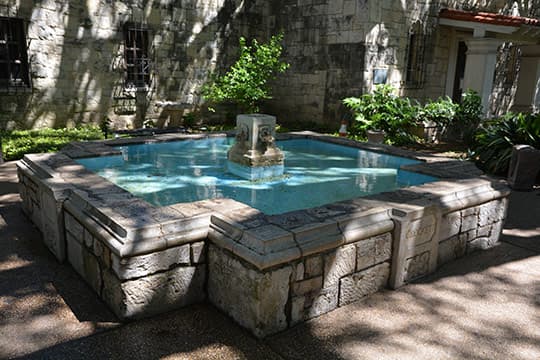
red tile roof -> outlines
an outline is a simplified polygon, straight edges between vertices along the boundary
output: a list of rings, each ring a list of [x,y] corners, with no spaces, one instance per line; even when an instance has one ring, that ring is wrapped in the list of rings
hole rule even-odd
[[[442,9],[439,14],[440,18],[481,23],[497,25],[518,27],[522,25],[540,26],[540,20],[538,19],[515,16],[504,15],[500,14],[483,12],[472,12],[450,9]]]

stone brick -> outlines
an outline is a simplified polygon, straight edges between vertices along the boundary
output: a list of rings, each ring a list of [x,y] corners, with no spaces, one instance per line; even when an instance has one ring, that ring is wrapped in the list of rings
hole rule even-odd
[[[133,278],[143,277],[156,272],[166,270],[178,264],[190,264],[190,247],[189,243],[184,245],[171,248],[165,250],[144,255],[136,256],[128,258],[119,258],[116,254],[112,254],[112,268],[120,280],[134,279]]]
[[[102,280],[100,267],[96,257],[92,254],[77,241],[75,241],[72,235],[68,233],[67,256],[69,262],[77,272],[91,287],[95,291],[99,294],[101,293]]]
[[[305,298],[304,296],[300,296],[298,297],[293,297],[291,301],[291,321],[290,319],[291,325],[294,325],[299,323],[305,320],[305,313],[304,309],[305,303]]]
[[[356,243],[357,253],[357,259],[356,270],[358,271],[390,259],[391,255],[391,247],[392,239],[390,233],[385,233]]]
[[[445,240],[456,235],[460,232],[461,224],[461,213],[458,211],[449,213],[442,216],[440,228],[440,237],[441,241]]]
[[[191,261],[193,264],[197,264],[206,262],[206,247],[205,242],[197,242],[191,244]]]
[[[317,256],[313,256],[306,259],[305,262],[305,276],[309,278],[322,275],[323,271],[323,261],[322,256],[318,255]]]
[[[287,320],[285,309],[288,300],[290,279],[292,274],[292,268],[288,266],[271,271],[263,272],[246,267],[239,261],[216,247],[211,245],[209,249],[209,264],[208,294],[210,302],[227,313],[243,326],[247,328],[257,336],[262,337],[282,330],[287,327]]]
[[[103,298],[121,319],[145,317],[149,315],[163,312],[205,300],[204,286],[206,278],[206,264],[195,267],[178,267],[167,271],[128,281],[122,282],[110,271],[105,271],[103,275]]]
[[[322,288],[323,280],[322,276],[317,277],[304,280],[293,283],[292,287],[292,291],[294,295],[303,295],[320,290]]]
[[[438,266],[454,260],[464,255],[466,250],[466,242],[464,238],[456,235],[444,241],[439,243],[438,256]]]
[[[325,256],[324,273],[324,287],[326,288],[338,283],[343,276],[351,274],[355,271],[356,263],[356,247],[353,245],[348,245],[339,248],[335,251]]]
[[[340,280],[339,302],[339,306],[341,306],[357,301],[386,287],[387,285],[390,271],[390,267],[388,263],[382,263],[366,270],[345,277]]]
[[[75,239],[79,242],[82,243],[84,239],[83,235],[84,229],[82,225],[70,214],[66,212],[65,213],[65,223],[66,231],[72,234],[74,239]]]
[[[339,293],[339,288],[338,283],[328,288],[321,289],[315,296],[307,313],[307,318],[312,318],[326,313],[333,310],[338,307]]]
[[[293,278],[294,280],[299,281],[303,280],[305,276],[304,271],[305,273],[305,267],[303,262],[301,262],[296,265],[294,273],[295,276]]]

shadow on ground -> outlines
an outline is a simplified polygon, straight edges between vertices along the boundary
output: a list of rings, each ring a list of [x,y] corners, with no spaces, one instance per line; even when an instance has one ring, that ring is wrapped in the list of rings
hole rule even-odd
[[[346,306],[263,341],[257,340],[227,317],[209,305],[198,305],[132,323],[120,324],[99,299],[68,265],[58,264],[41,243],[39,233],[21,213],[13,163],[0,166],[0,358],[59,359],[146,359],[150,358],[173,359],[439,359],[450,358],[491,359],[540,359],[540,259],[538,255],[540,199],[537,192],[512,194],[504,241],[500,246],[485,252],[472,254],[442,267],[434,274],[399,290],[378,293],[360,302]]]

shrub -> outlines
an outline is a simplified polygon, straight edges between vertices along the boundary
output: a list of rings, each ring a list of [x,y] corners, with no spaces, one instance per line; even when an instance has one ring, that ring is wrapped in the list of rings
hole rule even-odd
[[[507,174],[513,146],[520,144],[530,145],[540,149],[540,114],[509,113],[503,117],[489,122],[480,127],[475,138],[475,144],[471,156],[478,164],[481,168],[490,173],[503,175]]]
[[[469,88],[462,96],[462,100],[457,109],[453,123],[456,129],[458,129],[462,138],[467,144],[471,144],[474,139],[474,135],[483,115],[483,109],[480,95],[475,91]]]
[[[418,111],[418,106],[414,104],[407,98],[401,98],[394,94],[396,89],[389,85],[378,85],[374,90],[372,94],[365,94],[358,97],[350,97],[342,100],[346,107],[348,107],[353,113],[355,120],[351,127],[351,132],[353,136],[365,136],[366,131],[371,130],[382,130],[386,132],[388,142],[398,145],[414,141],[414,136],[410,134],[408,130],[416,123],[416,118]]]
[[[280,60],[282,49],[281,42],[283,38],[283,33],[271,37],[268,43],[259,43],[256,39],[252,40],[251,45],[247,45],[246,39],[242,36],[239,41],[240,53],[238,59],[225,74],[213,78],[211,82],[203,87],[202,93],[205,99],[216,103],[233,102],[239,105],[242,111],[251,113],[259,111],[258,103],[262,100],[271,98],[268,81],[275,78],[276,74],[284,72],[289,66],[289,64]]]
[[[419,116],[418,120],[425,122],[430,122],[434,123],[442,128],[443,132],[450,125],[451,125],[455,117],[459,105],[454,103],[449,97],[444,98],[440,98],[436,101],[429,101],[421,108],[419,112]]]
[[[100,128],[95,126],[83,126],[85,127],[74,128],[30,130],[0,131],[0,135],[2,139],[3,156],[6,161],[21,159],[25,154],[32,153],[54,152],[59,150],[67,144],[73,141],[79,141],[103,139],[104,136]]]

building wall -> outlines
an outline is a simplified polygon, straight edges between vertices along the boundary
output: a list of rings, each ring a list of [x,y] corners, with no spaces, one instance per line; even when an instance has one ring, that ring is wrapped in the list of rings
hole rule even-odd
[[[271,0],[157,1],[129,0],[120,1],[0,0],[0,15],[25,19],[32,88],[15,92],[0,88],[0,128],[28,128],[72,125],[84,123],[99,123],[108,116],[117,128],[141,127],[146,119],[159,126],[177,126],[186,112],[205,109],[199,90],[214,69],[224,69],[235,60],[239,35],[263,39],[284,30],[284,57],[291,65],[290,70],[274,82],[274,99],[262,105],[262,111],[277,115],[279,123],[313,122],[336,127],[346,113],[340,101],[346,96],[356,96],[372,90],[374,69],[387,72],[387,83],[400,88],[400,94],[423,100],[445,95],[451,33],[449,29],[437,26],[437,13],[443,7],[510,12],[513,2],[501,0],[485,1],[465,0],[461,1],[325,0]],[[147,26],[150,36],[151,82],[147,91],[125,91],[124,82],[125,75],[123,26],[127,21]],[[425,32],[424,81],[421,87],[408,87],[404,85],[409,31],[415,21],[421,22]],[[521,15],[534,15],[538,12],[533,1],[520,1]],[[509,91],[502,91],[499,85],[495,99],[510,105]]]

